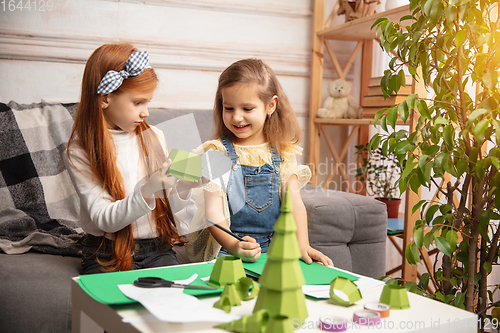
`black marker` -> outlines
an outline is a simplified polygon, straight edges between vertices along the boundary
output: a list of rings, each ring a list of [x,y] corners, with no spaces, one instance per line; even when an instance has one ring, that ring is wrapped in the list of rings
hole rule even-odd
[[[214,226],[218,228],[228,234],[241,241],[247,241],[244,239],[240,236],[221,226],[208,219],[207,220],[208,222]]]

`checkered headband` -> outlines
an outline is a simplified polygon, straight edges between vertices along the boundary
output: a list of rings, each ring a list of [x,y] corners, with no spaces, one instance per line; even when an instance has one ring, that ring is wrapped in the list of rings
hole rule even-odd
[[[146,68],[151,68],[148,61],[149,55],[147,51],[143,51],[141,52],[136,52],[130,55],[130,56],[126,62],[126,66],[124,70],[117,72],[113,70],[108,71],[102,79],[97,89],[97,94],[108,94],[116,90],[120,87],[124,80],[131,76],[137,76],[141,74]]]

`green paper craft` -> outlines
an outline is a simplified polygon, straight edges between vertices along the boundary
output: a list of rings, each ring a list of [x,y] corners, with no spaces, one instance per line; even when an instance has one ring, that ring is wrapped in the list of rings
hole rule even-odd
[[[305,296],[302,290],[302,286],[305,281],[298,260],[302,254],[298,251],[298,241],[296,235],[297,228],[292,213],[291,201],[288,188],[286,194],[280,209],[281,212],[274,226],[274,235],[268,250],[268,259],[263,271],[259,279],[261,287],[254,309],[254,313],[260,310],[264,309],[268,311],[270,316],[283,315],[301,321],[305,320],[308,316],[305,300]]]
[[[236,257],[228,256],[225,256],[217,258],[212,271],[208,284],[215,287],[223,287],[227,284],[236,284],[239,279],[246,276],[241,259]]]
[[[290,333],[294,332],[292,322],[289,317],[285,316],[278,315],[270,318],[269,319],[268,324],[266,328],[266,332],[279,333]]]
[[[223,291],[221,294],[221,300],[223,297],[229,299],[231,307],[232,306],[240,306],[241,304],[241,299],[235,285],[233,284],[226,284],[224,287]]]
[[[251,315],[245,315],[240,319],[227,323],[225,323],[215,326],[215,328],[219,328],[227,330],[232,332],[247,333],[262,333],[266,332],[266,326],[267,326],[269,318],[268,312],[265,310],[260,310]],[[272,331],[267,331],[268,332],[274,332]]]
[[[346,307],[351,305],[362,298],[361,293],[357,286],[351,281],[347,279],[342,277],[338,277],[331,282],[330,289],[330,299],[333,304],[342,306]],[[344,297],[342,297],[335,293],[335,290],[340,291]]]
[[[150,276],[155,277],[160,277],[169,280],[182,280],[190,277],[192,274],[197,273],[198,277],[191,285],[209,286],[199,278],[208,276],[212,270],[214,265],[213,263],[199,263],[185,266],[179,265],[159,268],[97,274],[81,275],[77,280],[80,287],[96,300],[107,305],[115,305],[135,303],[136,301],[125,296],[117,286],[121,284],[131,284],[140,277]],[[189,289],[184,289],[184,293],[195,296],[206,295],[213,295],[221,293],[222,289],[211,290]]]
[[[359,277],[343,271],[338,270],[334,268],[328,267],[315,263],[309,265],[301,260],[298,260],[307,285],[329,285],[332,280],[340,276],[348,279],[351,281],[355,281],[359,279]],[[243,265],[246,272],[250,275],[257,277],[261,275],[268,259],[267,253],[262,253],[257,261],[253,263],[248,263],[244,262]]]
[[[380,299],[380,303],[387,304],[393,309],[406,309],[410,307],[409,301],[406,288],[404,286],[394,285],[390,285],[386,284],[383,289],[381,295]]]
[[[223,310],[228,313],[231,311],[232,306],[240,306],[241,304],[241,299],[239,294],[234,284],[226,284],[222,293],[220,297],[219,301],[215,302],[213,306],[213,307],[222,309]]]
[[[244,277],[239,279],[236,285],[236,289],[241,299],[242,300],[246,301],[254,298],[258,295],[260,288],[257,282],[252,279],[248,277]]]
[[[214,303],[213,307],[221,309],[227,313],[231,313],[230,312],[232,308],[231,302],[229,298],[221,295],[220,299],[216,302]]]
[[[201,178],[202,174],[202,156],[192,153],[176,149],[173,149],[170,153],[168,157],[173,161],[168,170],[167,174],[193,182],[197,181]]]

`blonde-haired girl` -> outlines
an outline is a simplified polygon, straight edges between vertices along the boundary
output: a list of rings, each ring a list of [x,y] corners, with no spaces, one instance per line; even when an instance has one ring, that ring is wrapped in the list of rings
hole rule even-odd
[[[298,227],[297,235],[303,259],[307,264],[317,260],[325,265],[332,265],[331,259],[309,246],[307,223],[307,214],[300,195],[300,188],[310,180],[310,170],[305,166],[298,166],[295,156],[303,151],[296,145],[299,140],[300,129],[287,97],[271,68],[259,59],[244,59],[234,63],[224,70],[220,76],[215,100],[214,113],[216,132],[215,138],[202,144],[197,152],[202,153],[210,149],[225,152],[231,159],[233,164],[230,182],[227,189],[220,188],[211,183],[205,187],[205,210],[206,218],[242,236],[246,241],[240,241],[215,227],[209,227],[210,233],[223,248],[218,255],[231,254],[249,262],[256,261],[261,252],[266,252],[273,235],[273,227],[280,212],[281,201],[288,185],[292,201],[293,215]]]

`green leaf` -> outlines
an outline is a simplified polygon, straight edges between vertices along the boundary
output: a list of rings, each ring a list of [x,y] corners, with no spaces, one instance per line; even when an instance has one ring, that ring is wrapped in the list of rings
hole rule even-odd
[[[411,249],[411,245],[415,245],[413,244],[408,244],[405,250],[405,256],[409,264],[414,265],[416,265],[416,261],[413,255],[413,253]]]
[[[380,120],[380,125],[382,129],[386,132],[388,132],[387,123],[387,119],[386,121],[387,115],[383,115]]]
[[[479,122],[473,129],[473,132],[476,137],[480,142],[484,140],[484,135],[487,128],[488,128],[489,122],[487,119],[484,119],[480,121]]]
[[[374,126],[376,127],[377,124],[379,120],[384,114],[384,113],[387,109],[388,108],[384,108],[380,110],[375,114],[374,119]]]
[[[407,120],[409,115],[409,108],[406,102],[407,101],[400,103],[398,106],[398,112],[400,115],[402,120],[406,123]],[[397,121],[397,118],[396,119]]]
[[[449,155],[445,153],[442,152],[436,157],[434,165],[434,169],[436,173],[442,172],[444,169],[445,164],[447,164],[449,157]]]
[[[416,263],[419,263],[421,261],[420,256],[420,254],[419,249],[415,243],[411,243],[413,244],[410,244],[411,251]]]
[[[452,252],[451,249],[450,245],[445,238],[439,236],[435,238],[435,243],[439,251],[440,251],[444,254],[451,257]]]
[[[454,145],[454,138],[455,132],[454,128],[452,124],[447,124],[449,125],[446,125],[443,131],[443,137],[446,144],[450,149],[453,149]]]
[[[441,117],[443,116],[438,116],[437,118],[436,116],[435,123],[437,125],[447,125],[449,122],[449,120],[445,118]]]
[[[425,234],[423,241],[424,246],[428,249],[429,249],[431,245],[434,240],[434,234],[431,232],[429,232]]]
[[[457,4],[459,0],[451,0],[450,2],[450,6],[447,6],[445,9],[445,14],[447,22],[449,23],[453,22],[456,17],[457,13],[457,9],[454,5],[456,4],[453,2],[457,2]]]
[[[483,108],[480,108],[475,110],[469,115],[467,122],[468,123],[466,124],[470,126],[479,116],[484,114],[488,112],[489,111]]]
[[[466,38],[466,31],[464,30],[459,30],[455,35],[455,44],[457,48],[461,46],[465,40]]]
[[[490,90],[494,90],[498,82],[498,73],[495,71],[490,71],[492,72],[485,73],[482,78],[482,80],[485,86]]]
[[[496,156],[491,156],[491,160],[492,164],[496,169],[498,171],[500,171],[500,162],[499,158],[495,157]]]
[[[405,283],[404,286],[408,292],[410,292],[415,293],[418,288],[418,286],[415,282],[409,281]]]
[[[417,175],[413,175],[410,179],[410,187],[414,193],[418,194],[418,191],[421,186],[421,183],[418,176]]]
[[[456,232],[457,231],[451,230],[446,234],[446,239],[450,245],[450,249],[452,253],[453,252],[456,250],[456,246],[458,241],[458,236]]]
[[[445,302],[445,298],[443,294],[440,292],[436,292],[435,295],[437,298],[443,302]]]
[[[426,0],[424,4],[423,5],[422,12],[428,17],[430,16],[431,8],[432,10],[433,0]]]
[[[419,202],[412,207],[412,214],[414,214],[422,205],[423,204],[427,201],[425,200],[420,200]]]
[[[398,115],[398,109],[394,107],[391,107],[388,112],[387,115],[387,119],[389,123],[389,125],[393,128],[397,127],[396,126],[397,119]]]
[[[482,237],[488,242],[490,242],[490,239],[488,233],[488,227],[490,220],[490,215],[491,211],[489,210],[485,210],[487,211],[482,211],[480,217],[480,221],[479,225],[478,230]]]
[[[460,176],[466,172],[468,172],[468,166],[469,166],[467,161],[463,160],[460,160],[456,162],[455,166],[457,170],[458,176]]]
[[[433,219],[435,214],[439,208],[439,205],[432,205],[434,206],[430,206],[427,211],[425,217],[426,222],[430,225]]]
[[[423,273],[420,278],[419,284],[418,284],[421,288],[425,290],[427,289],[430,277],[430,274],[428,273]]]
[[[404,170],[403,171],[401,175],[401,178],[403,178],[407,177],[414,168],[418,163],[419,162],[413,162],[411,163],[407,163]]]
[[[419,96],[416,94],[411,94],[407,96],[406,101],[409,110],[410,110],[414,109],[416,106],[416,98]]]
[[[412,144],[408,141],[406,140],[402,140],[404,141],[401,141],[396,145],[394,153],[397,155],[405,155],[410,149],[414,148]]]
[[[439,20],[441,17],[444,10],[444,6],[442,2],[439,0],[435,0],[437,1],[434,1],[429,15],[430,21],[431,23],[435,25]]]
[[[424,235],[424,228],[422,227],[420,228],[418,228],[415,230],[413,235],[415,244],[420,248],[422,248]]]
[[[373,136],[369,143],[370,147],[369,149],[372,148],[377,148],[379,145],[382,138],[382,136],[378,134],[377,134]]]
[[[418,163],[420,169],[424,170],[425,168],[426,163],[428,158],[429,158],[429,155],[423,154],[424,155],[420,156]]]
[[[483,180],[485,176],[485,171],[484,167],[486,160],[482,159],[477,162],[474,169],[475,171],[476,177],[480,179],[478,180]]]
[[[428,108],[426,103],[422,100],[418,100],[416,101],[418,112],[419,110],[420,115],[424,117],[424,118],[431,119],[431,115]]]
[[[461,292],[457,292],[455,295],[455,300],[454,298],[453,305],[456,307],[463,307],[464,305],[465,297],[465,293]]]
[[[470,152],[469,154],[469,158],[471,162],[476,163],[478,158],[478,148],[476,147],[472,147]]]
[[[488,275],[492,272],[492,266],[491,262],[486,261],[483,263],[483,267],[485,271],[486,271]]]

